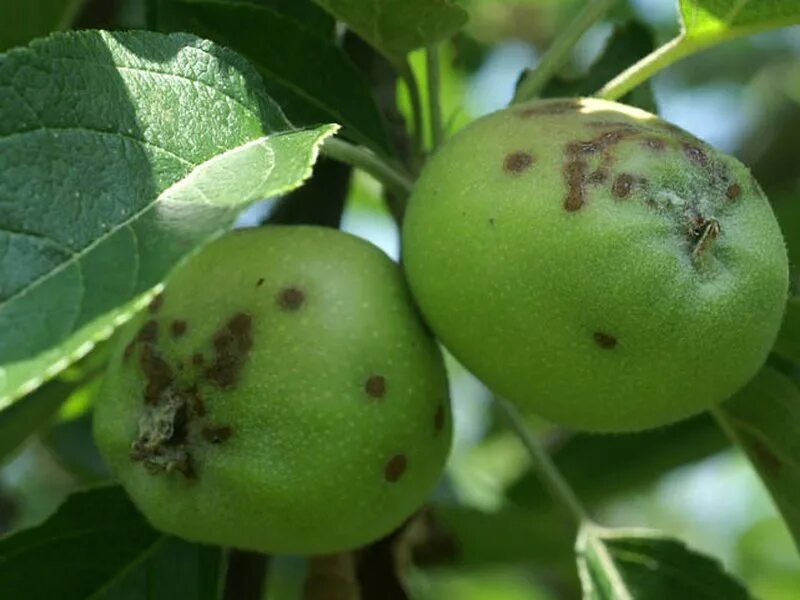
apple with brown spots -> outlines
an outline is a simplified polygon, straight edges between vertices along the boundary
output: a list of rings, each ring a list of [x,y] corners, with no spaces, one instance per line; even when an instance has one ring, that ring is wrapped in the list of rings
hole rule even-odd
[[[445,144],[428,163],[412,195],[403,230],[405,269],[414,295],[433,330],[460,361],[499,394],[559,424],[594,431],[640,430],[680,420],[726,399],[752,377],[765,360],[778,331],[787,294],[788,270],[784,241],[768,201],[745,165],[653,115],[618,103],[587,99],[558,99],[518,105],[477,120]]]
[[[161,294],[123,332],[95,412],[95,436],[100,449],[139,508],[157,528],[194,541],[273,553],[310,554],[329,553],[364,545],[390,532],[421,505],[442,472],[451,441],[451,417],[446,377],[440,352],[415,312],[399,268],[374,246],[341,232],[314,227],[267,227],[232,233],[213,243],[172,275]]]

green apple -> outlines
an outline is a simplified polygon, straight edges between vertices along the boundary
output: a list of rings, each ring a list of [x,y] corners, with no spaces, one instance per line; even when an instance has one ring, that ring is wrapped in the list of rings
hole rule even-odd
[[[404,225],[404,262],[411,289],[431,327],[450,351],[498,394],[558,424],[593,431],[639,430],[669,423],[704,410],[729,397],[759,370],[777,335],[787,295],[788,269],[784,241],[768,201],[745,165],[653,115],[618,103],[588,99],[558,99],[517,105],[477,120],[446,143],[427,164],[412,194]]]
[[[451,440],[451,419],[446,377],[439,349],[419,320],[398,267],[371,244],[335,230],[298,226],[260,228],[232,233],[211,244],[171,276],[163,293],[127,327],[109,368],[95,413],[95,438],[101,450],[133,500],[155,527],[186,539],[271,553],[314,554],[335,552],[369,543],[394,529],[422,504],[441,474]]]

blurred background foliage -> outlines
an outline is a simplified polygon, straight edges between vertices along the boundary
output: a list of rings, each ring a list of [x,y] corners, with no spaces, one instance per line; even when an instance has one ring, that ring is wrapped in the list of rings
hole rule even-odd
[[[497,600],[578,598],[579,590],[572,551],[575,531],[562,509],[553,503],[531,469],[519,441],[498,422],[488,390],[450,359],[457,436],[445,478],[430,506],[395,539],[394,554],[406,567],[413,597],[425,600]],[[596,436],[569,433],[540,422],[531,422],[582,499],[605,525],[653,527],[682,538],[692,546],[722,559],[726,567],[744,580],[756,597],[768,600],[800,599],[800,563],[797,550],[764,488],[741,453],[733,448],[708,416],[702,416],[674,426],[636,435]],[[800,135],[800,28],[794,27],[731,41],[685,59],[654,78],[651,88],[640,89],[628,101],[645,106],[750,165],[775,207],[787,237],[792,265],[800,265]],[[557,33],[582,5],[585,0],[461,0],[471,17],[466,30],[440,51],[445,128],[451,134],[475,118],[508,104],[521,71],[532,66]],[[39,392],[69,397],[57,415],[35,438],[27,441],[0,467],[0,534],[36,523],[48,516],[71,491],[109,476],[90,439],[90,408],[102,377],[90,366],[79,366]],[[674,3],[666,0],[622,0],[606,20],[595,25],[577,45],[568,64],[546,91],[549,95],[589,93],[648,50],[674,36],[679,31]],[[395,259],[399,254],[399,235],[376,182],[360,172],[350,180],[341,228],[373,241]],[[79,26],[125,28],[145,26],[144,0],[111,0],[86,4],[78,18]],[[266,595],[272,599],[295,598],[307,567],[301,558],[279,557],[271,560]],[[267,202],[243,214],[240,225],[258,225],[273,208]],[[411,61],[424,93],[426,76],[424,55],[416,52]],[[402,87],[398,92],[401,109],[408,117],[408,100]]]

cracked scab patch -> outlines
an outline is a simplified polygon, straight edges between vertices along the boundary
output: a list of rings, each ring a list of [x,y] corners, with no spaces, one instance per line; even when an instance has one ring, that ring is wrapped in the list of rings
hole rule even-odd
[[[212,385],[226,390],[237,383],[252,346],[252,318],[241,311],[233,315],[212,337],[213,361],[209,366],[201,352],[193,352],[190,359],[176,358],[171,364],[158,348],[159,324],[151,319],[142,326],[126,349],[131,348],[130,355],[138,344],[142,346],[138,364],[144,377],[143,404],[140,415],[138,436],[131,443],[130,457],[132,461],[142,463],[151,474],[178,472],[188,479],[195,479],[198,473],[193,450],[195,444],[202,441],[216,445],[226,442],[234,433],[231,426],[224,424],[209,424],[205,422],[209,412],[197,382],[198,377],[205,377]],[[181,337],[186,331],[188,323],[183,320],[173,320],[168,330],[175,337]],[[187,384],[185,372],[190,372],[195,383]],[[183,368],[190,362],[193,368]]]
[[[633,189],[634,188],[635,180],[633,176],[627,173],[623,173],[616,176],[612,186],[612,194],[619,199],[624,199],[628,197]]]

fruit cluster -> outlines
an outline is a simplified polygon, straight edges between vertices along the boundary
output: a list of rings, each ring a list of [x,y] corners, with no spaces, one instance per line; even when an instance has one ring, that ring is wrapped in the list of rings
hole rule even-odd
[[[759,186],[742,164],[648,113],[607,101],[570,99],[522,104],[479,119],[445,144],[427,164],[412,194],[403,230],[404,268],[414,299],[436,337],[496,393],[559,424],[594,431],[627,431],[659,426],[695,414],[730,396],[756,372],[773,344],[781,319],[789,280],[786,253],[778,224]],[[452,423],[445,371],[439,349],[417,311],[400,268],[371,245],[343,233],[319,228],[274,226],[234,232],[213,243],[172,275],[163,292],[124,330],[95,413],[97,443],[138,506],[157,527],[189,539],[274,553],[320,554],[357,547],[390,532],[420,506],[440,476],[449,450]]]

